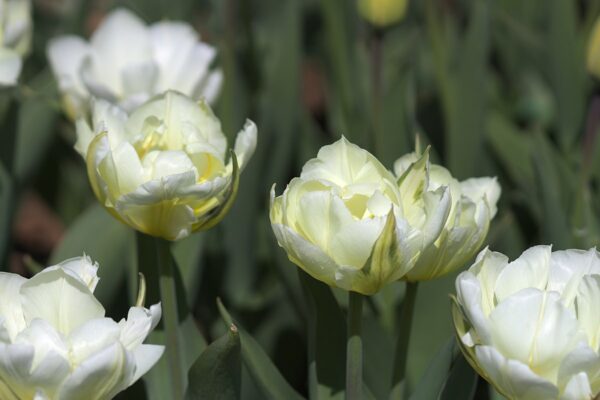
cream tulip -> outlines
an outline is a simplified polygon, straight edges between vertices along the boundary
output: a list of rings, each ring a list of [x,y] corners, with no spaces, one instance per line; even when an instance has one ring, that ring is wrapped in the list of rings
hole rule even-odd
[[[305,164],[299,177],[292,180],[281,196],[276,197],[273,187],[271,194],[270,220],[279,245],[285,249],[289,259],[315,278],[329,285],[365,294],[374,294],[385,285],[403,278],[414,265],[422,251],[433,243],[440,234],[451,210],[450,190],[444,186],[428,189],[428,150],[408,167],[399,180],[371,154],[343,138],[333,144],[323,147],[315,158]]]
[[[466,271],[460,274],[456,281],[457,296],[454,300],[453,309],[455,325],[462,351],[471,365],[501,393],[509,399],[535,400],[540,399],[580,400],[595,398],[600,392],[600,274],[600,254],[594,248],[588,251],[572,250],[552,252],[550,246],[536,246],[527,250],[513,262],[509,262],[506,256],[485,249],[479,254],[475,263]]]
[[[83,119],[78,119],[76,148],[86,160],[90,182],[94,192],[101,203],[113,216],[137,230],[152,236],[173,240],[184,238],[194,231],[211,227],[222,219],[234,200],[240,173],[255,150],[257,132],[255,124],[248,120],[236,140],[231,156],[226,163],[227,142],[220,123],[204,99],[198,103],[179,93],[170,91],[147,102],[128,115],[120,109],[102,100],[96,101],[93,108],[91,124]]]
[[[428,167],[428,178],[425,184],[428,190],[435,190],[440,187],[449,187],[451,202],[448,217],[440,234],[434,241],[424,248],[414,266],[406,275],[405,279],[409,281],[417,281],[435,279],[464,266],[480,249],[488,233],[490,222],[497,212],[497,202],[500,196],[501,190],[495,178],[471,178],[461,182],[452,177],[449,171],[442,166],[430,163]],[[410,153],[397,160],[394,165],[394,170],[397,177],[401,177],[419,157],[416,153]]]
[[[62,93],[67,114],[74,119],[86,114],[90,97],[97,97],[118,105],[127,111],[131,111],[153,96],[168,90],[176,90],[198,101],[203,96],[210,104],[219,93],[223,72],[209,68],[217,52],[214,48],[200,41],[197,32],[187,23],[172,21],[162,21],[148,26],[138,17],[126,9],[118,9],[108,14],[88,42],[80,37],[71,35],[62,36],[50,41],[47,51],[49,61]]]
[[[31,4],[30,0],[0,0],[0,86],[12,86],[16,84],[22,67],[22,58],[30,49],[32,33]]]
[[[164,346],[143,344],[146,337],[162,317],[159,303],[147,309],[139,306],[130,308],[127,318],[117,322],[105,316],[105,310],[94,296],[93,292],[98,282],[97,272],[98,266],[85,256],[68,260],[58,265],[46,268],[28,280],[16,274],[0,272],[0,398],[4,400],[47,399],[65,400],[80,399],[92,400],[109,399],[135,382],[157,362],[164,350]]]

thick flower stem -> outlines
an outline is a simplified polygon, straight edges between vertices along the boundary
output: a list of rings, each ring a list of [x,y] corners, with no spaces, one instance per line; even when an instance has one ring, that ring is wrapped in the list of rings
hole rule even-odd
[[[308,374],[308,400],[315,400],[319,398],[318,389],[319,382],[318,380],[316,354],[317,326],[317,313],[315,301],[309,287],[309,280],[314,279],[298,268],[298,276],[303,288],[303,291],[305,296],[307,309],[306,315],[307,339],[307,352]]]
[[[362,400],[362,362],[363,364],[361,331],[362,319],[362,309],[363,295],[350,291],[349,296],[348,323],[347,357],[346,360],[346,400]]]
[[[409,342],[413,318],[413,314],[417,292],[418,282],[407,282],[405,295],[403,300],[399,327],[400,331],[397,342],[394,363],[392,382],[392,389],[390,398],[398,400],[405,398],[404,392],[405,388],[406,368]]]
[[[176,400],[183,399],[184,387],[184,378],[182,368],[180,343],[178,332],[178,314],[176,290],[174,267],[170,251],[170,242],[162,239],[156,239],[159,273],[159,283],[163,320],[166,336],[166,355],[168,359],[169,369],[171,377],[171,387],[172,399]]]

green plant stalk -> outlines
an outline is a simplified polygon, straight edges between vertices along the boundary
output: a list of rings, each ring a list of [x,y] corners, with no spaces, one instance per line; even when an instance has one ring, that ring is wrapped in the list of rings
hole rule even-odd
[[[174,267],[170,251],[170,242],[163,239],[157,238],[156,243],[159,273],[159,283],[161,302],[163,313],[163,325],[165,329],[166,339],[166,355],[168,359],[169,368],[171,376],[171,391],[173,400],[183,399],[184,391],[184,378],[182,367],[180,342],[178,332],[178,313]]]
[[[362,393],[362,365],[363,361],[361,332],[362,324],[362,311],[363,295],[350,291],[349,296],[348,323],[347,358],[346,359],[346,400],[360,400],[363,398]]]
[[[399,400],[404,398],[407,359],[409,346],[409,342],[412,325],[413,315],[418,286],[418,282],[407,282],[405,295],[403,300],[400,318],[399,334],[395,354],[392,381],[392,389],[390,398]]]
[[[312,295],[308,286],[307,279],[314,279],[299,268],[297,267],[298,277],[302,285],[306,304],[307,350],[308,376],[308,398],[311,400],[316,400],[319,398],[318,389],[319,384],[317,370],[316,353],[317,317],[315,300]]]
[[[8,268],[11,244],[12,244],[11,234],[17,200],[17,189],[12,177],[6,175],[2,186],[0,188],[0,196],[5,197],[4,209],[0,213],[0,219],[1,223],[0,228],[0,249],[0,271],[3,268]],[[0,171],[1,174],[4,171]],[[2,180],[0,177],[0,183]]]

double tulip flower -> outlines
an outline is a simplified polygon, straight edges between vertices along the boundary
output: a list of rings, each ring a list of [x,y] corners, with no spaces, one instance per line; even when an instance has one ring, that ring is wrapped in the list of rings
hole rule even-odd
[[[130,308],[127,318],[117,322],[105,316],[105,310],[92,293],[99,281],[97,275],[98,266],[85,256],[68,260],[58,265],[47,268],[29,279],[10,273],[0,273],[0,398],[4,400],[34,399],[39,400],[62,399],[109,399],[135,382],[157,362],[164,350],[164,346],[143,344],[146,337],[162,317],[160,304],[153,305],[149,309],[139,306]]]
[[[498,391],[508,398],[528,400],[547,399],[575,400],[596,398],[600,390],[600,316],[598,309],[600,302],[600,253],[593,248],[588,251],[574,250],[552,252],[550,246],[536,246],[526,251],[512,263],[504,255],[486,250],[482,251],[468,271],[461,273],[456,282],[457,296],[454,302],[454,319],[460,345],[466,358],[479,373],[493,384]]]
[[[402,279],[414,281],[436,278],[460,267],[477,251],[485,239],[491,218],[495,215],[500,188],[494,178],[471,179],[461,182],[456,181],[445,168],[430,163],[428,150],[421,154],[411,153],[395,162],[395,174],[385,168],[373,155],[342,138],[334,144],[323,147],[315,158],[305,164],[299,177],[292,180],[281,196],[276,197],[274,187],[271,193],[270,220],[279,245],[286,250],[290,259],[313,277],[330,285],[365,294],[374,294],[387,284]]]
[[[222,219],[234,200],[237,190],[239,175],[255,150],[257,130],[255,124],[248,120],[236,139],[233,151],[227,153],[227,140],[221,129],[221,124],[205,101],[195,102],[180,93],[169,91],[138,107],[129,115],[119,108],[99,99],[95,102],[92,113],[91,124],[81,118],[77,124],[78,139],[76,148],[86,161],[89,179],[94,192],[101,204],[117,219],[146,234],[170,240],[180,240],[196,230],[209,228]]]

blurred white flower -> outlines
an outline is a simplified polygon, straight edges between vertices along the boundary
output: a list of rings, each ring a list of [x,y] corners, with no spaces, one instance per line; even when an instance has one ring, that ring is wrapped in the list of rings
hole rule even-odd
[[[203,99],[198,103],[179,93],[168,91],[137,108],[130,115],[102,100],[96,101],[93,108],[92,125],[83,119],[78,120],[76,149],[86,159],[90,183],[99,201],[113,216],[137,230],[153,236],[171,240],[177,240],[185,237],[195,230],[208,229],[223,218],[235,199],[240,172],[245,166],[255,150],[258,130],[253,122],[247,121],[242,131],[238,134],[233,151],[227,162],[227,140],[221,129],[220,122]]]
[[[414,266],[404,278],[410,281],[428,280],[437,278],[464,266],[480,249],[487,235],[491,219],[495,216],[497,209],[496,205],[501,193],[501,189],[495,178],[484,177],[480,178],[471,178],[461,182],[457,181],[445,167],[428,162],[427,169],[427,175],[424,181],[424,190],[434,191],[441,187],[448,188],[451,200],[450,209],[443,228],[438,237],[424,248]],[[416,153],[410,153],[397,160],[394,165],[395,175],[400,178],[408,171],[409,167],[420,158]]]
[[[30,0],[0,0],[0,86],[11,86],[16,84],[22,67],[22,58],[30,49],[32,32],[31,5]]]
[[[47,50],[49,61],[62,93],[67,113],[73,120],[88,111],[90,97],[102,98],[129,111],[133,110],[154,95],[172,89],[198,100],[203,97],[210,103],[214,101],[220,90],[223,73],[219,70],[211,70],[210,66],[216,54],[214,48],[200,41],[197,32],[189,25],[183,22],[163,21],[148,26],[138,17],[126,9],[117,9],[106,16],[88,42],[80,37],[69,35],[56,38],[50,41]]]
[[[510,399],[582,399],[592,399],[600,393],[600,254],[594,248],[588,251],[572,250],[551,252],[550,246],[536,246],[525,251],[518,259],[509,263],[506,256],[484,249],[470,269],[460,274],[456,281],[457,296],[453,304],[454,321],[463,353],[472,366],[502,394]]]
[[[82,399],[91,400],[111,398],[134,383],[156,363],[164,351],[164,346],[142,344],[149,333],[157,324],[161,316],[160,304],[152,306],[148,309],[141,307],[131,307],[127,318],[117,322],[105,316],[105,310],[92,293],[98,283],[97,266],[86,256],[68,260],[58,265],[46,268],[28,280],[16,274],[0,272],[0,396],[1,400],[46,399]]]

